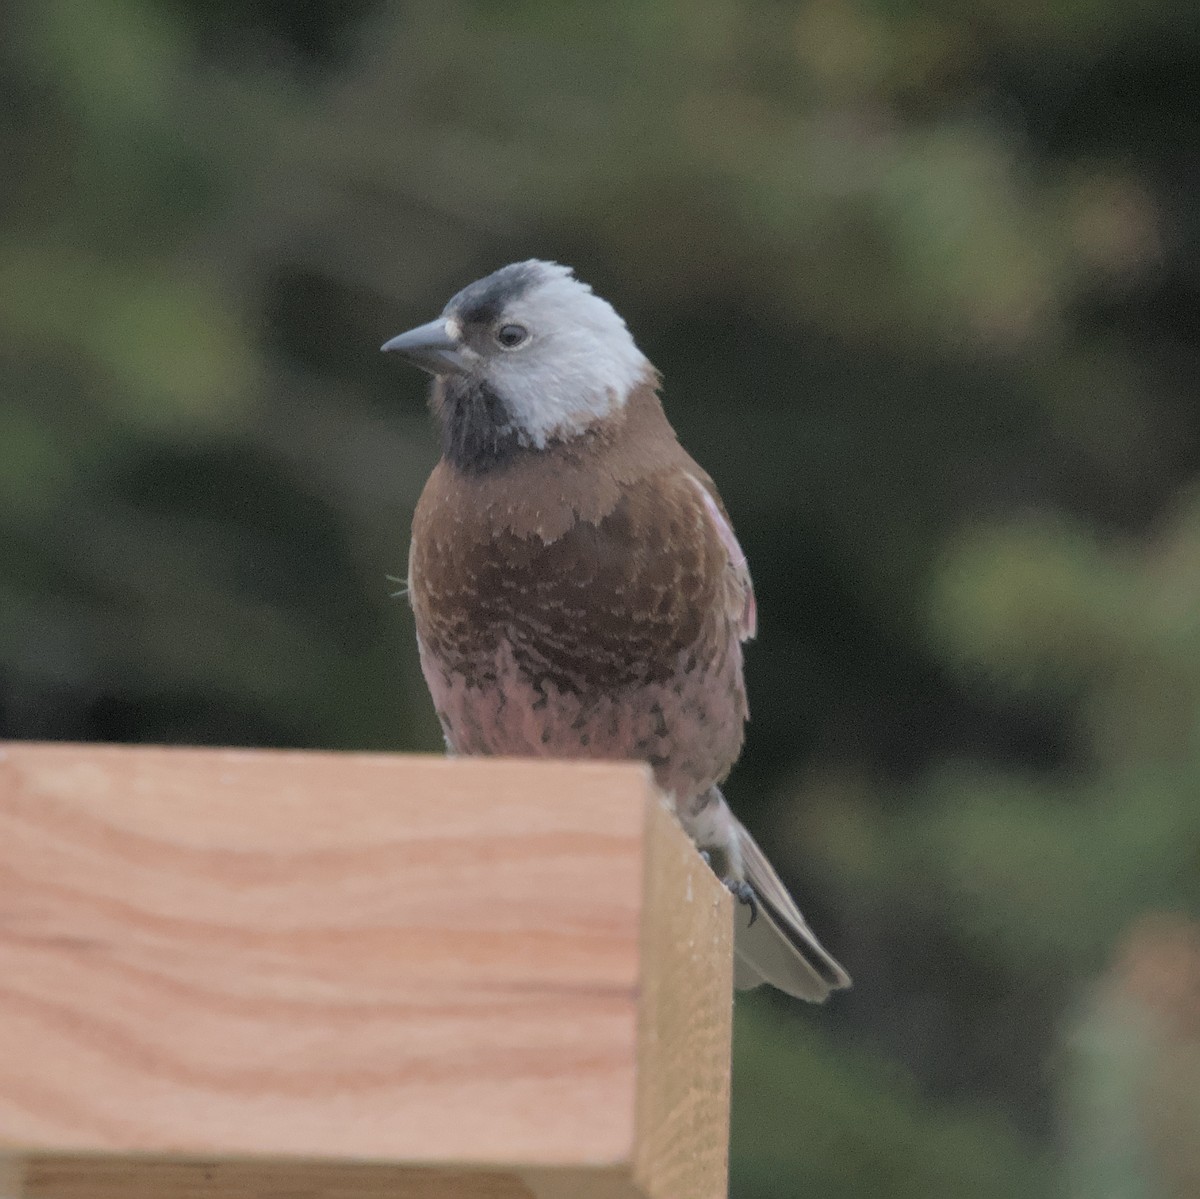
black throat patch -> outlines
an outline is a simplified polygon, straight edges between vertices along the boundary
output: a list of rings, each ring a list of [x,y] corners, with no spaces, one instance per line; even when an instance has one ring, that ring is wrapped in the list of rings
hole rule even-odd
[[[500,396],[481,380],[450,375],[435,385],[433,404],[441,429],[442,454],[451,465],[468,474],[482,474],[508,463],[523,446],[507,408]]]

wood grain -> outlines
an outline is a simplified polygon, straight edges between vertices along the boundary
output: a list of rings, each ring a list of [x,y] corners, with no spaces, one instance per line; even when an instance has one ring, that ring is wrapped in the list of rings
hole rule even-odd
[[[638,1045],[638,1135],[634,1164],[635,1176],[647,1195],[723,1196],[726,1192],[733,990],[733,920],[731,896],[723,886],[713,886],[714,876],[663,805],[651,802],[646,809],[642,953],[655,967],[644,971]]]
[[[635,765],[21,744],[0,745],[0,1199],[162,1195],[369,1195],[485,1199],[605,1199],[639,1195],[701,1199],[723,1195],[728,1094],[730,930],[729,902]]]

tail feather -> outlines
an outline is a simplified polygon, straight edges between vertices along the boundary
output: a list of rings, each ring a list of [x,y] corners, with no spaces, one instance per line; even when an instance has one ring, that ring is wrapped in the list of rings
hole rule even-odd
[[[832,991],[851,986],[850,977],[835,959],[823,948],[763,852],[748,832],[739,824],[737,828],[742,870],[759,901],[758,916],[751,921],[752,912],[746,904],[739,908],[735,940],[735,985],[740,989],[749,989],[765,981],[796,997],[813,1002],[823,1002]]]

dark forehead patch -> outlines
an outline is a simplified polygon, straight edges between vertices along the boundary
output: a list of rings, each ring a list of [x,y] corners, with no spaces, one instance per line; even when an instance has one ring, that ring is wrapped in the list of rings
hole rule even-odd
[[[496,320],[507,305],[523,294],[543,276],[538,262],[524,262],[506,266],[485,277],[470,284],[454,296],[447,305],[447,312],[453,312],[465,323],[489,324]]]

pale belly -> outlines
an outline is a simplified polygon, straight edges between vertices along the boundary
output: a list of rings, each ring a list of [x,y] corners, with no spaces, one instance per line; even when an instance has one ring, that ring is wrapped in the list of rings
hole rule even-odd
[[[679,669],[664,681],[634,685],[616,692],[583,696],[544,680],[534,680],[517,666],[510,648],[503,644],[485,683],[469,682],[463,674],[444,668],[421,646],[421,665],[451,752],[461,754],[636,760],[648,762],[660,787],[677,800],[692,798],[725,778],[741,750],[746,709],[740,644],[733,639],[717,661],[685,671],[686,654],[680,654]]]

